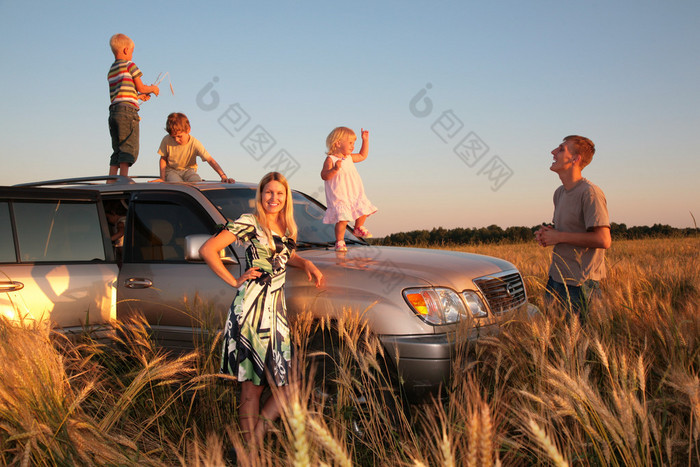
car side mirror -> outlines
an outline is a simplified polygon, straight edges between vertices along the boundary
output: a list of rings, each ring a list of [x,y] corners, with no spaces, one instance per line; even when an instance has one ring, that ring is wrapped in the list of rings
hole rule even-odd
[[[185,237],[185,259],[188,261],[198,262],[203,260],[200,255],[199,250],[204,243],[211,238],[211,235],[201,234],[193,234]],[[226,249],[220,251],[220,256],[224,264],[238,264],[237,258],[226,255]]]

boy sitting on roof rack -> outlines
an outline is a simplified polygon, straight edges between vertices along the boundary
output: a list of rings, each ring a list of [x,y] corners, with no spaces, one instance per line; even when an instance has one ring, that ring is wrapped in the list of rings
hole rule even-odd
[[[160,156],[160,179],[154,181],[181,182],[197,182],[202,180],[197,171],[196,157],[199,157],[214,169],[224,183],[234,183],[234,179],[228,178],[219,165],[198,140],[189,134],[191,129],[188,118],[182,113],[171,113],[167,118],[165,129],[168,133],[161,142],[158,152]]]

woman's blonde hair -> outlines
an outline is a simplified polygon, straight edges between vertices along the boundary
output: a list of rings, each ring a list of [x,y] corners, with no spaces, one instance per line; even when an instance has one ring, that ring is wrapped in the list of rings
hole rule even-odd
[[[256,192],[255,215],[258,222],[267,236],[270,245],[274,250],[274,243],[272,235],[262,203],[262,196],[265,186],[272,181],[276,181],[280,183],[285,187],[286,193],[285,204],[281,213],[286,232],[280,232],[280,234],[289,236],[296,241],[297,235],[297,226],[293,214],[293,206],[292,193],[287,180],[280,172],[270,172],[263,177],[260,181]]]
[[[337,127],[329,134],[326,140],[326,144],[327,150],[326,154],[329,155],[333,154],[336,149],[337,144],[341,141],[345,140],[351,136],[356,136],[355,132],[351,129],[347,127]]]

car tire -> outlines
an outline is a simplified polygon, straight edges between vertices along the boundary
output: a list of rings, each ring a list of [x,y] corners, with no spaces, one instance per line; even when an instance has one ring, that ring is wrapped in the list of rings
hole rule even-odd
[[[398,375],[394,366],[382,352],[375,352],[376,346],[363,344],[372,336],[348,336],[346,332],[342,339],[337,329],[319,329],[310,336],[306,353],[306,367],[305,376],[310,387],[311,399],[320,411],[336,420],[344,420],[348,425],[349,433],[360,439],[364,439],[370,423],[377,423],[388,434],[392,431],[400,431],[408,422],[408,404],[402,394],[398,380]]]

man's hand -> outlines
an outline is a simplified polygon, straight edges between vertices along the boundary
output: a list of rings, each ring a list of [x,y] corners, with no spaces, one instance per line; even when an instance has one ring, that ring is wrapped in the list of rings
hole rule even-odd
[[[548,234],[545,233],[551,230],[555,230],[551,224],[545,224],[543,223],[539,229],[535,233],[535,237],[538,244],[543,247],[547,246],[546,238]]]
[[[550,225],[543,224],[540,229],[535,232],[535,236],[538,244],[544,247],[554,245],[559,243],[558,236],[559,232]]]

